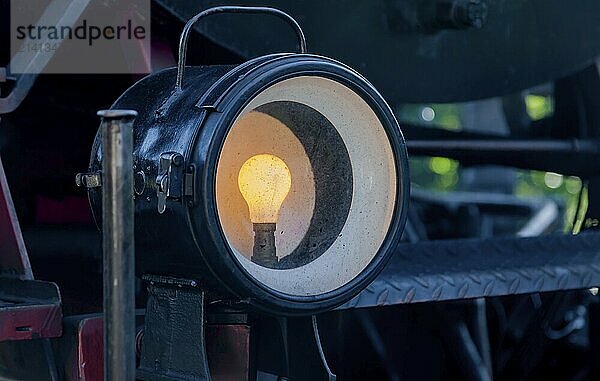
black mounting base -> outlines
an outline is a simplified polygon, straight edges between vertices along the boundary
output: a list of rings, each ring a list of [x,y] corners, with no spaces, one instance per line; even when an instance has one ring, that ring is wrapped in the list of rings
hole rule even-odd
[[[144,334],[142,344],[140,366],[137,372],[137,379],[152,381],[173,381],[177,380],[196,381],[210,381],[210,376],[205,347],[204,314],[204,292],[195,281],[161,276],[146,275],[142,278],[149,282]]]

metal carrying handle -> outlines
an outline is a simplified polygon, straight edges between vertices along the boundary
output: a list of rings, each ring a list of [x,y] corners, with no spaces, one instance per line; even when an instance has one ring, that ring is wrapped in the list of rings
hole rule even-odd
[[[302,54],[307,52],[305,36],[300,26],[296,20],[286,13],[278,9],[267,7],[226,6],[220,6],[207,9],[196,15],[187,22],[180,37],[178,68],[175,90],[181,90],[184,75],[187,51],[187,46],[190,32],[193,25],[202,18],[210,15],[222,13],[269,14],[280,18],[288,23],[295,31],[298,38],[300,51]]]

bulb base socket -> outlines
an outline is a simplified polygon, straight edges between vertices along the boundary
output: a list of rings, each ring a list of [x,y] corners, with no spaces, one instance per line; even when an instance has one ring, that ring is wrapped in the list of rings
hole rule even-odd
[[[251,258],[251,261],[265,267],[274,268],[278,263],[278,258],[276,254],[275,237],[276,223],[253,223],[254,239],[253,254]]]

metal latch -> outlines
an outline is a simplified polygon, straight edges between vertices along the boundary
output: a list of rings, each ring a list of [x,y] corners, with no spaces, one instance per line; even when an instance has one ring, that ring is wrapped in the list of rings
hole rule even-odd
[[[93,188],[102,187],[102,176],[100,170],[95,172],[83,173],[78,173],[75,180],[78,187]]]
[[[183,179],[183,157],[181,154],[174,152],[167,152],[160,155],[159,172],[156,179],[157,191],[157,204],[158,212],[162,214],[166,209],[166,203],[167,199],[178,199],[182,197]]]

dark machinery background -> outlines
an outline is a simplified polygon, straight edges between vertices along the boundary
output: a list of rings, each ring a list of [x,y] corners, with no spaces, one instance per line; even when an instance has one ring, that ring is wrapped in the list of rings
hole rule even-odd
[[[298,19],[306,31],[311,53],[328,55],[353,66],[375,84],[397,112],[412,156],[413,193],[409,220],[398,255],[374,283],[340,310],[319,317],[324,349],[339,380],[390,379],[448,380],[523,379],[581,380],[598,378],[598,299],[587,287],[598,281],[600,241],[596,233],[600,211],[600,76],[596,60],[600,51],[600,4],[596,1],[523,0],[419,1],[413,0],[359,1],[261,1],[284,10]],[[138,78],[128,75],[40,75],[17,110],[1,117],[0,150],[36,278],[59,283],[65,315],[101,311],[101,244],[83,191],[75,187],[73,175],[87,166],[89,152],[98,124],[95,111],[107,107]],[[223,15],[200,26],[187,61],[191,64],[241,63],[248,58],[293,47],[293,35],[276,22],[251,15],[246,23]],[[153,55],[159,66],[172,65],[183,21],[202,9],[225,3],[252,5],[248,2],[156,0],[152,4]],[[288,359],[281,352],[275,318],[256,318],[257,368],[274,373],[295,366],[298,374],[321,367],[317,355],[303,352],[303,337],[290,328]],[[577,185],[567,200],[554,193],[525,198],[514,196],[519,179],[543,179],[539,185],[553,190],[554,173],[562,174],[560,188],[565,190],[567,179]],[[8,1],[0,2],[0,68],[8,66]],[[23,85],[25,78],[0,78],[0,97]],[[530,102],[541,99],[551,105],[551,111],[533,118]],[[444,180],[449,167],[460,166],[458,179]],[[446,109],[456,110],[461,123],[442,118]],[[508,168],[543,171],[532,174]]]

